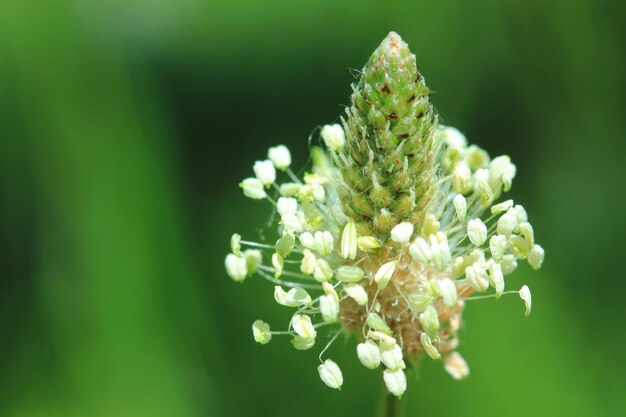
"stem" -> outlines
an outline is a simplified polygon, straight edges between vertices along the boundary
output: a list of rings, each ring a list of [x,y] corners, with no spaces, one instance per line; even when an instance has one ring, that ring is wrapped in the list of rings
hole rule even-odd
[[[381,385],[378,414],[378,417],[400,417],[400,399],[389,392],[383,382]]]

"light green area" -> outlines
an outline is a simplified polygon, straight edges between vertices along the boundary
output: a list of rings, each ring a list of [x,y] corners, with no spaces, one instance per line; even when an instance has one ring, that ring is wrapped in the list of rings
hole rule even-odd
[[[623,319],[626,282],[622,276],[624,217],[626,79],[624,6],[611,1],[425,1],[387,2],[143,0],[42,2],[2,1],[0,13],[0,416],[369,416],[375,412],[380,375],[359,365],[353,340],[338,340],[328,352],[344,371],[342,392],[327,389],[318,378],[316,353],[295,351],[287,339],[276,337],[265,347],[254,343],[250,325],[259,318],[275,326],[288,321],[289,311],[273,302],[273,287],[254,276],[241,285],[228,280],[222,265],[233,231],[253,241],[270,214],[269,206],[245,199],[237,185],[272,144],[285,143],[292,149],[296,166],[305,165],[308,136],[317,125],[334,121],[349,101],[351,69],[359,69],[390,29],[397,31],[409,44],[432,93],[430,98],[445,124],[454,125],[493,155],[509,153],[519,169],[510,196],[527,207],[538,240],[546,250],[545,267],[537,273],[524,266],[506,281],[509,290],[527,282],[533,292],[533,314],[523,317],[523,303],[515,297],[468,303],[460,351],[468,361],[472,375],[464,382],[452,381],[437,362],[425,360],[418,376],[410,378],[405,406],[410,416],[616,416],[626,414],[622,392],[626,392]]]

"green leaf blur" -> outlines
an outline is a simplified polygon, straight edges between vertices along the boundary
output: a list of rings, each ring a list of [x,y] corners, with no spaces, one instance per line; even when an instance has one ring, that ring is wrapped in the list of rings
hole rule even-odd
[[[519,170],[510,196],[526,205],[546,253],[546,264],[537,274],[521,267],[508,283],[527,282],[533,291],[533,314],[524,319],[522,303],[514,297],[468,305],[460,350],[471,367],[470,379],[454,382],[436,361],[425,360],[405,397],[406,416],[616,416],[625,414],[624,328],[626,283],[621,266],[625,198],[626,60],[623,2],[583,0],[527,1],[425,1],[379,2],[314,0],[265,2],[201,0],[49,1],[2,1],[0,13],[0,415],[5,416],[371,416],[375,415],[380,375],[359,365],[353,339],[332,346],[333,358],[343,367],[345,382],[341,393],[326,388],[317,376],[317,355],[293,350],[288,340],[276,337],[268,347],[253,343],[252,321],[285,322],[288,313],[272,301],[273,287],[252,277],[243,286],[228,279],[222,266],[232,232],[255,238],[270,214],[267,206],[244,198],[237,185],[273,144],[288,144],[298,167],[307,163],[308,137],[318,125],[335,121],[348,103],[354,74],[391,29],[407,40],[433,93],[431,99],[445,123],[456,127],[492,154],[509,154]]]

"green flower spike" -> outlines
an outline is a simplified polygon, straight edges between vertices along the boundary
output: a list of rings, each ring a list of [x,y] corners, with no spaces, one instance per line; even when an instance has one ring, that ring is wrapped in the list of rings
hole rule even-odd
[[[526,285],[515,291],[505,291],[505,277],[516,269],[518,260],[526,260],[534,270],[542,267],[545,251],[535,241],[535,232],[523,207],[510,200],[497,203],[502,193],[510,189],[517,170],[506,155],[492,159],[484,149],[468,144],[464,135],[455,128],[439,125],[436,113],[429,101],[429,90],[406,43],[392,31],[377,48],[362,71],[341,124],[324,125],[319,134],[324,147],[311,148],[312,170],[299,179],[290,168],[292,155],[283,144],[269,148],[267,158],[253,163],[254,176],[240,182],[244,195],[253,200],[264,200],[274,206],[276,239],[269,242],[247,241],[235,233],[231,240],[231,253],[225,257],[226,273],[239,283],[256,274],[274,285],[274,299],[280,306],[294,310],[284,330],[274,331],[261,319],[253,323],[253,337],[259,344],[268,344],[274,335],[288,335],[297,350],[313,349],[319,333],[331,340],[320,352],[319,377],[331,388],[340,389],[344,381],[339,364],[322,357],[341,333],[352,334],[358,341],[355,351],[362,364],[369,369],[384,368],[381,376],[390,394],[401,398],[407,387],[406,371],[425,357],[443,361],[444,369],[455,379],[467,378],[470,368],[456,349],[463,310],[467,301],[517,294],[525,304],[525,315],[531,314],[531,293]]]

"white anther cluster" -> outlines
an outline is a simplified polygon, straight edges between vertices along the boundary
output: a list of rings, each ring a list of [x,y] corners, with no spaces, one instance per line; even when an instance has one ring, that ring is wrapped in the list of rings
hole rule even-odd
[[[261,344],[268,344],[274,335],[288,335],[295,349],[308,350],[315,346],[319,333],[331,329],[331,344],[340,333],[351,332],[358,338],[356,352],[361,364],[370,369],[383,368],[383,380],[390,392],[399,397],[405,392],[407,363],[414,364],[424,356],[443,361],[445,370],[455,379],[465,378],[469,373],[467,363],[456,350],[462,311],[467,301],[516,293],[524,301],[527,316],[532,308],[530,290],[525,285],[518,291],[505,291],[505,277],[516,269],[518,261],[525,259],[534,270],[542,266],[545,250],[535,242],[535,235],[524,208],[510,200],[497,203],[502,193],[510,190],[517,169],[506,155],[490,159],[488,152],[468,142],[457,129],[439,126],[436,135],[441,144],[439,181],[421,222],[400,221],[386,234],[368,232],[344,212],[340,196],[343,185],[337,165],[346,148],[346,137],[341,125],[325,125],[319,133],[326,148],[312,148],[312,171],[299,178],[290,170],[291,154],[284,145],[269,148],[267,159],[253,163],[254,176],[243,180],[240,184],[246,197],[269,202],[275,209],[276,240],[260,242],[245,241],[236,233],[231,240],[231,252],[225,258],[226,273],[235,281],[241,282],[255,273],[274,284],[274,299],[281,306],[292,309],[291,319],[285,320],[287,330],[272,331],[267,323],[257,319],[252,326],[254,340]],[[331,388],[340,389],[344,381],[340,367],[333,361],[325,358],[318,367],[320,379]],[[285,182],[277,183],[279,176],[285,176]]]

